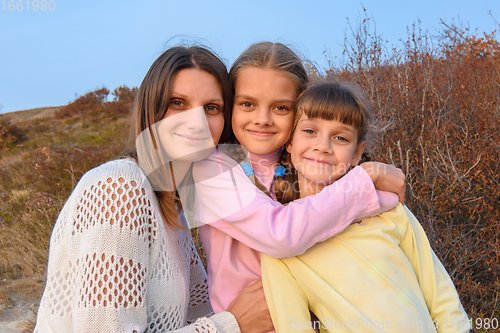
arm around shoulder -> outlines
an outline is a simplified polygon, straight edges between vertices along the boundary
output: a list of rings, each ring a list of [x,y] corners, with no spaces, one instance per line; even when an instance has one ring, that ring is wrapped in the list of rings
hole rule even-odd
[[[358,166],[340,180],[328,186],[316,195],[292,202],[286,206],[274,201],[255,187],[238,164],[227,155],[214,153],[209,158],[194,164],[193,171],[195,183],[195,220],[199,225],[208,224],[224,232],[248,246],[256,250],[277,258],[299,255],[318,242],[323,241],[340,232],[354,221],[380,212],[379,197],[368,174]],[[398,202],[395,198],[394,205]]]

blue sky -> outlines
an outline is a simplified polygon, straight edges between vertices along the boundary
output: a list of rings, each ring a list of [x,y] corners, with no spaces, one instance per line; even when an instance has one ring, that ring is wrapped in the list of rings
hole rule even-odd
[[[37,4],[30,0],[28,12],[27,0],[15,1],[23,4],[22,10],[9,11],[9,0],[1,0],[0,6],[0,103],[3,107],[0,112],[8,112],[39,107],[65,105],[77,96],[104,86],[111,90],[121,85],[138,86],[153,61],[165,48],[181,41],[198,41],[209,46],[223,57],[229,66],[249,44],[265,40],[278,41],[290,44],[307,58],[315,62],[321,67],[327,66],[327,54],[334,56],[340,54],[349,19],[353,26],[362,14],[363,5],[375,21],[378,34],[393,45],[401,45],[399,40],[407,37],[407,28],[419,19],[423,29],[434,35],[440,28],[440,19],[450,22],[459,20],[482,33],[500,28],[489,14],[490,9],[495,18],[500,22],[500,0],[473,1],[469,0],[423,0],[419,1],[395,0],[367,0],[360,2],[329,0],[295,1],[256,0],[252,1],[224,0],[174,1],[170,0],[74,1],[51,0],[50,7],[43,11],[39,0],[38,10],[34,11]]]

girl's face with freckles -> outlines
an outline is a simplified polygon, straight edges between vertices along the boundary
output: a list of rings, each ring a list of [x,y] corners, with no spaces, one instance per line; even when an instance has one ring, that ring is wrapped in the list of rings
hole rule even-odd
[[[301,197],[318,193],[323,187],[328,185],[342,177],[348,171],[350,167],[358,164],[365,147],[365,142],[357,142],[358,131],[353,126],[345,124],[336,120],[326,120],[318,118],[309,118],[305,115],[302,115],[297,124],[291,143],[287,145],[286,149],[291,155],[292,163],[298,174],[299,186],[301,193]]]
[[[246,66],[239,71],[235,85],[235,96],[232,119],[232,125],[233,131],[240,144],[247,148],[252,153],[262,155],[274,152],[281,148],[289,139],[292,128],[294,116],[294,110],[297,94],[297,85],[288,72],[250,66]]]

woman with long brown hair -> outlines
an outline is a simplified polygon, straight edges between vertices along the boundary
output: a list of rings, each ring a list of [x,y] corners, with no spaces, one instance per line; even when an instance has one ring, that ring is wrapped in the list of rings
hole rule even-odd
[[[219,58],[205,48],[180,46],[167,49],[152,65],[139,88],[134,109],[130,144],[124,158],[109,162],[86,173],[75,188],[57,219],[51,238],[46,287],[40,304],[35,332],[165,332],[175,330],[186,332],[230,332],[268,330],[272,328],[260,283],[247,288],[227,311],[208,317],[212,310],[208,299],[206,274],[193,243],[176,191],[193,162],[206,156],[214,149],[220,138],[228,135],[230,122],[225,119],[231,106],[230,84],[226,67]]]

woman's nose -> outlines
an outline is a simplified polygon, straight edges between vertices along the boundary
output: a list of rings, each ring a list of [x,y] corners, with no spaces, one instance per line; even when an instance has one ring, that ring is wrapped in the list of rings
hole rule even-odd
[[[195,132],[200,132],[205,130],[208,128],[208,124],[205,113],[202,107],[201,108],[197,108],[192,110],[190,110],[189,115],[186,120],[185,127]]]

